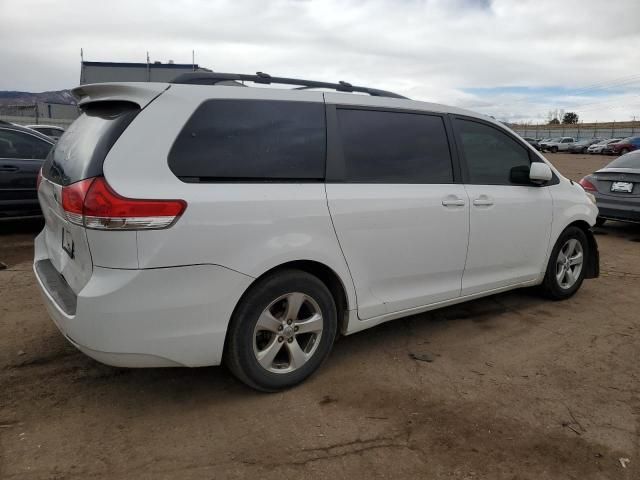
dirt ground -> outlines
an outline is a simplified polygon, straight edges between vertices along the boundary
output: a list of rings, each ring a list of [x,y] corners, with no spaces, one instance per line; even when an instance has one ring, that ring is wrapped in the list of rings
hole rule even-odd
[[[40,225],[0,225],[0,258],[9,268],[0,272],[0,479],[133,479],[306,478],[587,479],[640,479],[640,225],[608,224],[598,230],[602,277],[586,282],[576,296],[566,302],[549,302],[526,289],[396,321],[340,340],[321,371],[300,387],[280,394],[259,394],[237,383],[224,368],[127,370],[104,366],[79,353],[62,338],[42,306],[31,269],[32,240]],[[548,156],[567,175],[575,180],[611,160],[607,157],[557,154]],[[409,353],[426,354],[432,362],[413,360]]]

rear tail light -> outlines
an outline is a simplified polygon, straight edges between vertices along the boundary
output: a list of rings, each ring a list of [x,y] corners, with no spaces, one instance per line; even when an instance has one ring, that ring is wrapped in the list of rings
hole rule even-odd
[[[187,205],[184,200],[154,200],[126,198],[116,193],[108,184],[104,177],[97,177],[88,179],[63,187],[62,192],[62,206],[69,221],[75,224],[94,229],[113,230],[130,230],[161,229],[166,228],[175,223],[185,210]]]
[[[587,181],[586,177],[581,179],[578,183],[582,186],[585,191],[590,192],[597,192],[597,188],[588,180]]]

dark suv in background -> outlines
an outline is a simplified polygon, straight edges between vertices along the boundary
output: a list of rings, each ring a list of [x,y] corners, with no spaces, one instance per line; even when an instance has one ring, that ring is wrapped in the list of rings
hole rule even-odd
[[[51,138],[27,128],[4,122],[0,122],[0,220],[13,219],[11,218],[41,216],[41,211],[37,196],[37,180],[40,169],[54,142]]]

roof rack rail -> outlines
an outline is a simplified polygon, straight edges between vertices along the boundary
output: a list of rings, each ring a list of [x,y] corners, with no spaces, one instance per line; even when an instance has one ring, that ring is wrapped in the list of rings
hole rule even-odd
[[[341,92],[359,92],[366,93],[372,96],[397,98],[406,99],[407,97],[391,92],[382,90],[358,86],[342,81],[338,83],[331,83],[311,80],[297,79],[281,77],[273,77],[270,75],[262,72],[258,72],[254,75],[244,74],[222,73],[210,72],[193,72],[180,74],[169,83],[179,84],[215,85],[222,82],[239,81],[248,81],[260,84],[272,84],[297,85],[300,89],[323,88],[332,89]]]

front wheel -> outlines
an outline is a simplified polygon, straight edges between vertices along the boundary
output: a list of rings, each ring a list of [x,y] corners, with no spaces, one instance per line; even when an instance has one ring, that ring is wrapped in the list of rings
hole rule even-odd
[[[560,236],[551,254],[542,286],[543,293],[548,297],[554,300],[563,300],[572,296],[580,287],[584,279],[587,259],[589,254],[587,237],[583,230],[574,226],[569,226]]]
[[[558,147],[554,147],[556,146],[553,147],[550,149],[551,153],[557,153],[558,151]]]
[[[289,388],[301,382],[317,370],[330,353],[337,332],[337,314],[334,300],[326,285],[316,277],[303,271],[283,270],[258,281],[245,295],[235,311],[228,330],[225,354],[225,364],[237,378],[249,386],[258,390],[272,392]]]

